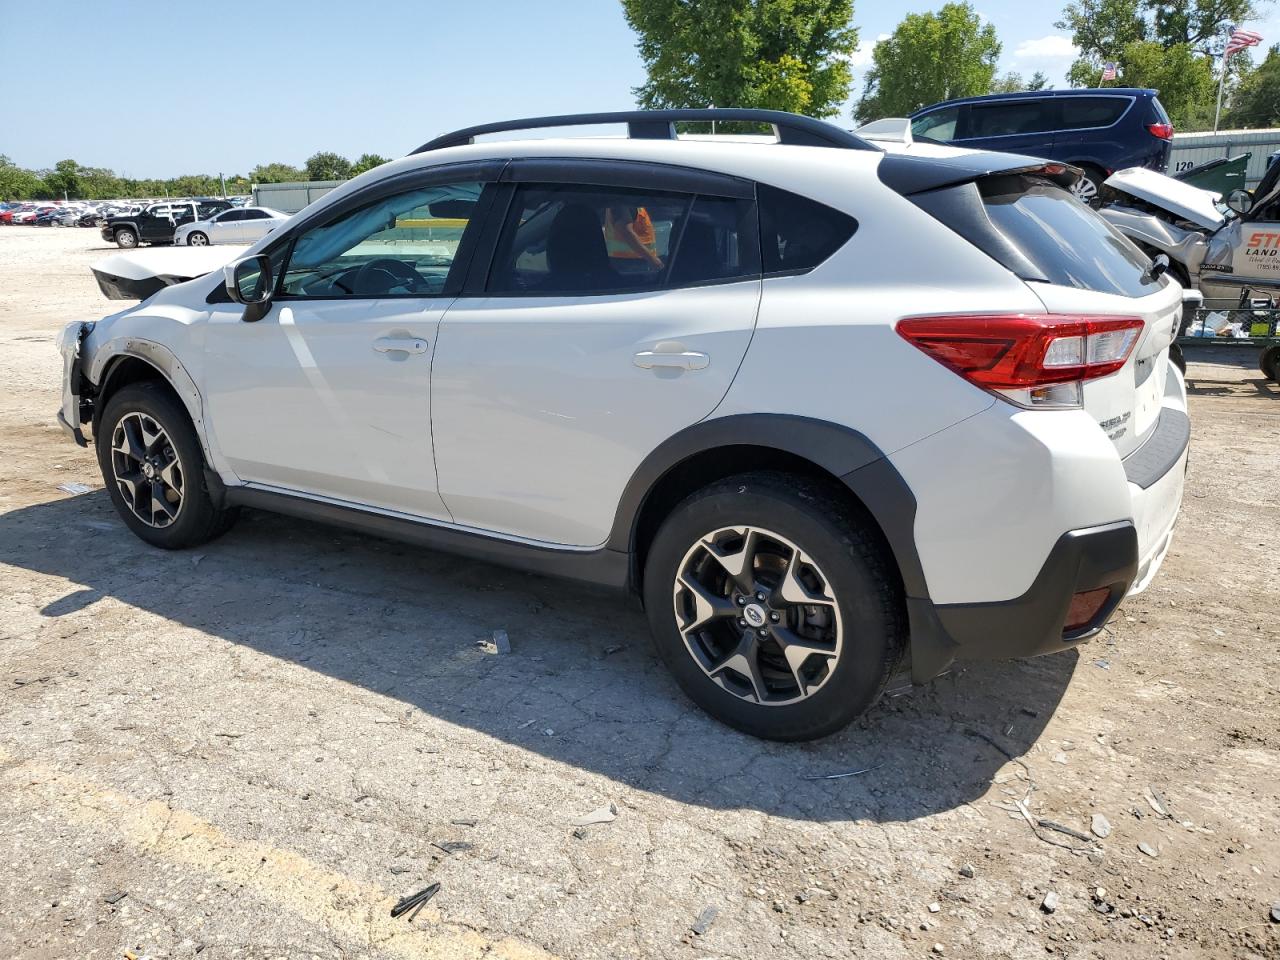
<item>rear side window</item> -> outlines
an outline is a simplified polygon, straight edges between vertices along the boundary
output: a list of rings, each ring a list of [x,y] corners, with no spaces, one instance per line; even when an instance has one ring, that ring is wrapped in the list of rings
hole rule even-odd
[[[1099,292],[1139,297],[1156,291],[1160,280],[1148,277],[1149,259],[1132,243],[1093,211],[1047,180],[1023,176],[989,178],[978,186],[983,206],[992,226],[1033,266],[1035,274],[1023,277]]]
[[[753,203],[746,201],[637,189],[558,184],[522,185],[513,199],[497,250],[488,285],[489,292],[532,295],[602,295],[731,280],[760,274]]]
[[[1045,99],[987,104],[971,104],[969,112],[968,129],[965,133],[965,138],[981,138],[1043,132],[1054,129],[1055,125],[1053,103],[1052,99]]]
[[[1129,106],[1130,100],[1118,97],[1070,97],[1062,99],[1062,119],[1061,128],[1066,129],[1081,129],[1110,126],[1117,121]]]
[[[794,273],[811,269],[825,260],[847,241],[857,229],[857,222],[853,217],[810,199],[766,185],[760,184],[757,191],[759,204],[762,262],[764,274]]]
[[[915,119],[911,125],[912,135],[916,138],[924,137],[940,141],[948,141],[956,137],[956,129],[959,116],[959,106],[940,109]]]

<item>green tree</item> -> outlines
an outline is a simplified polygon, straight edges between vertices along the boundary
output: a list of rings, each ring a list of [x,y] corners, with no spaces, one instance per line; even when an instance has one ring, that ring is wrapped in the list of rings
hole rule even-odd
[[[376,154],[368,153],[364,153],[351,165],[350,176],[354,177],[376,167],[389,162],[389,159]]]
[[[1042,72],[1038,71],[1033,74],[1029,80],[1025,80],[1020,73],[1010,72],[1001,77],[996,78],[992,85],[990,93],[1013,93],[1025,91],[1035,91],[1043,89],[1048,85],[1048,77]]]
[[[79,166],[74,160],[66,159],[57,162],[53,171],[46,172],[42,178],[46,186],[56,197],[73,199],[79,197]]]
[[[351,176],[352,166],[349,160],[336,153],[320,151],[308,158],[305,162],[306,179],[313,181],[334,180],[345,180]]]
[[[1270,127],[1280,124],[1280,44],[1271,47],[1262,63],[1242,79],[1225,116],[1226,125],[1233,127]]]
[[[18,167],[8,156],[0,155],[0,200],[17,200],[34,199],[51,195],[41,178],[31,171]]]
[[[1115,62],[1120,66],[1118,85],[1159,88],[1162,101],[1178,126],[1193,128],[1211,123],[1215,91],[1203,82],[1207,70],[1211,76],[1219,65],[1214,56],[1220,49],[1226,23],[1240,23],[1256,18],[1258,12],[1252,0],[1070,0],[1055,26],[1072,31],[1072,41],[1081,52],[1067,74],[1072,87],[1100,86],[1104,63]],[[1250,60],[1243,52],[1232,57],[1227,76],[1228,91],[1249,70]]]
[[[898,26],[889,38],[877,44],[873,52],[873,65],[866,75],[863,94],[855,108],[855,118],[864,122],[884,117],[905,116],[924,105],[953,98],[987,93],[992,89],[1001,48],[994,29],[990,24],[983,25],[970,3],[948,2],[937,13],[909,14]]]
[[[853,0],[622,0],[625,18],[638,35],[638,48],[649,78],[633,92],[643,108],[719,107],[750,107],[780,109],[822,117],[836,114],[846,97],[852,76],[849,60],[857,45],[857,30],[851,25]]]
[[[275,162],[257,166],[252,169],[248,176],[249,180],[255,183],[301,182],[308,179],[305,173],[298,168],[288,164]]]

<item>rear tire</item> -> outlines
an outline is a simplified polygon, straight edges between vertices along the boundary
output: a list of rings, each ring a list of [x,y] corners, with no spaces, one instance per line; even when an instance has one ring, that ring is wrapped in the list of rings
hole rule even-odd
[[[1280,384],[1280,344],[1276,344],[1264,349],[1259,355],[1259,368],[1266,378],[1274,383]]]
[[[843,728],[874,705],[903,656],[906,644],[905,614],[900,583],[867,519],[844,501],[838,488],[797,475],[762,472],[733,476],[694,493],[672,510],[651,543],[644,571],[644,601],[657,650],[686,694],[713,717],[738,730],[766,739],[792,741],[820,738]]]
[[[120,248],[125,249],[130,249],[138,247],[138,236],[135,231],[129,228],[120,228],[115,231],[114,235],[115,241]]]
[[[142,540],[165,549],[182,549],[208,542],[228,530],[239,514],[236,510],[219,509],[212,500],[205,479],[203,453],[189,415],[176,398],[158,381],[145,381],[127,385],[111,396],[105,407],[94,438],[103,478],[113,503],[127,526]]]

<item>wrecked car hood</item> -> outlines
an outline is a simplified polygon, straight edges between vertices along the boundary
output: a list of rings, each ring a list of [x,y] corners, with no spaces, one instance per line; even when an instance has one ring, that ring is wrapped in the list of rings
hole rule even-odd
[[[1211,191],[1204,190],[1144,168],[1131,168],[1115,172],[1105,182],[1106,186],[1166,210],[1178,218],[1189,221],[1206,230],[1216,230],[1225,221],[1225,217],[1217,208],[1215,202],[1220,195]]]
[[[112,300],[143,300],[164,287],[184,282],[217,270],[243,254],[248,245],[222,245],[199,247],[158,247],[115,254],[91,265],[91,269],[103,294]]]

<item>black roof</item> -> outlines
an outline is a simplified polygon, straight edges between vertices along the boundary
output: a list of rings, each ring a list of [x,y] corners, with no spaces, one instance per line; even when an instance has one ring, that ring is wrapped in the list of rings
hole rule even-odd
[[[1159,90],[1148,88],[1076,88],[1000,93],[953,99],[928,105],[912,113],[912,117],[945,105],[955,105],[1016,100],[1067,97],[1075,97],[1087,95],[1097,96],[1102,95],[1139,97],[1156,96]]]

